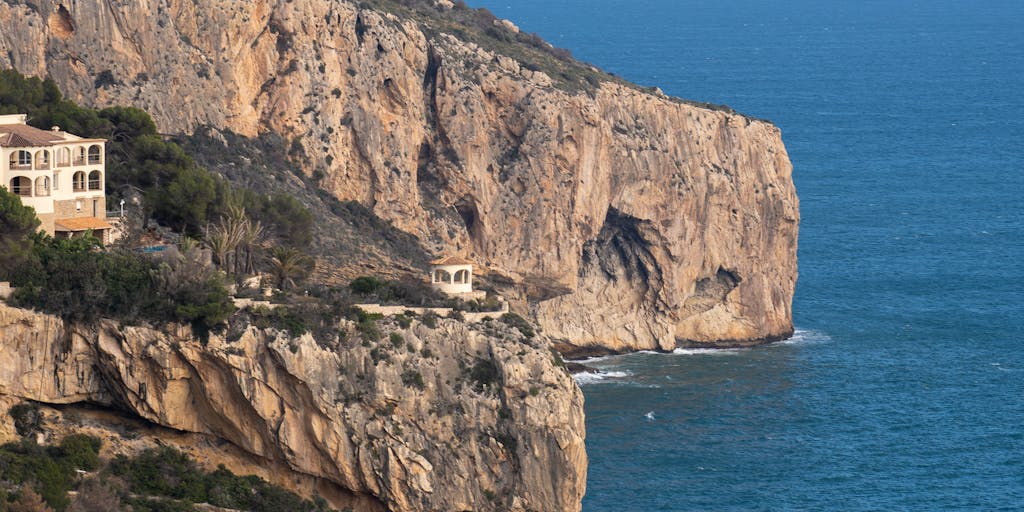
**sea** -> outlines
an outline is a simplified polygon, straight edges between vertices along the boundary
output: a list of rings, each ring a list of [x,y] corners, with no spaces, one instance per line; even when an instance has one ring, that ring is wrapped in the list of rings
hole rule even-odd
[[[587,449],[590,462],[583,511],[842,511],[1024,510],[1024,0],[470,0],[600,67],[642,85],[661,87],[667,94],[726,105],[779,125],[792,162],[802,213],[793,339],[744,350],[679,350],[670,354],[642,353],[589,361],[601,374],[578,377],[586,398]]]

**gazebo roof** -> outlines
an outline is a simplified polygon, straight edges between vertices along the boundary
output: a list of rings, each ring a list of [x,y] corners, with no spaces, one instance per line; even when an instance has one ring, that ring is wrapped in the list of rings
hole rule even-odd
[[[435,260],[431,261],[430,264],[436,266],[459,265],[473,265],[472,261],[462,257],[456,256],[448,256]]]

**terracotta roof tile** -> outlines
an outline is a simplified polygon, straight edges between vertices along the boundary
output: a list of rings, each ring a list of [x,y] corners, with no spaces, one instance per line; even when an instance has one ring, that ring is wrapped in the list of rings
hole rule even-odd
[[[18,147],[49,146],[65,140],[63,136],[59,133],[39,129],[31,126],[19,124],[9,124],[5,125],[0,125],[0,146],[5,147]]]
[[[66,231],[75,232],[89,230],[112,229],[111,225],[103,219],[92,217],[78,217],[74,218],[57,219],[55,222],[56,231]]]
[[[470,260],[457,256],[450,256],[442,258],[429,262],[433,265],[473,265],[474,263]]]

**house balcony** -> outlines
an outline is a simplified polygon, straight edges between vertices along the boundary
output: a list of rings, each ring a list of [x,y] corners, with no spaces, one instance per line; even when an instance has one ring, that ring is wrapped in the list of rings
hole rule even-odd
[[[9,170],[31,170],[33,165],[29,164],[22,164],[10,163],[9,166]]]

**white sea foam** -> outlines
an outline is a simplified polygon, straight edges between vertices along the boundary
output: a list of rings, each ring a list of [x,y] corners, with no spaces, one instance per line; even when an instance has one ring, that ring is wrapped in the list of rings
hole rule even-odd
[[[727,348],[729,349],[705,348],[678,348],[673,351],[672,354],[677,355],[735,355],[747,349]]]
[[[656,419],[655,415],[653,411],[649,411],[643,416],[649,421],[653,421]]]
[[[627,371],[600,371],[595,373],[585,372],[578,373],[573,376],[578,384],[582,385],[587,384],[594,384],[609,380],[622,379],[632,376],[632,373]]]
[[[580,359],[572,359],[567,361],[586,365],[587,364],[604,361],[617,356],[615,355],[607,355],[605,356],[598,356]]]
[[[792,337],[786,340],[778,342],[778,344],[783,345],[816,344],[823,343],[827,343],[832,341],[831,337],[827,334],[819,331],[812,330],[796,329]]]

